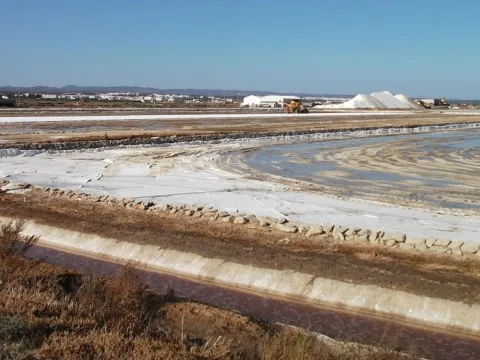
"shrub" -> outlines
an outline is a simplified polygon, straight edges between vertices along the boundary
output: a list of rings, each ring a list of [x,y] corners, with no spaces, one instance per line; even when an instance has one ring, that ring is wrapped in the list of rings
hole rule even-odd
[[[8,256],[13,254],[17,254],[24,255],[27,250],[33,246],[37,242],[39,238],[35,236],[22,236],[22,232],[25,226],[25,221],[21,220],[16,222],[10,222],[3,224],[0,228],[0,258],[4,258]]]

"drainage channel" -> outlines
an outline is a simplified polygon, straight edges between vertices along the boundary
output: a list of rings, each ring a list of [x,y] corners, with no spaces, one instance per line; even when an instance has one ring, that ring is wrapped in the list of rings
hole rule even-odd
[[[386,319],[358,313],[354,313],[331,307],[325,307],[266,296],[252,292],[247,292],[183,278],[168,274],[138,269],[141,279],[154,289],[161,290],[168,286],[173,288],[177,296],[217,307],[231,310],[267,321],[292,325],[323,334],[335,339],[375,345],[380,341],[386,341],[394,345],[396,349],[407,352],[413,347],[416,355],[429,359],[461,360],[480,359],[480,338],[467,336],[439,330],[434,330],[408,324],[390,321]],[[108,261],[62,251],[37,245],[29,250],[28,257],[44,259],[48,263],[103,276],[112,276],[117,272],[119,265]]]

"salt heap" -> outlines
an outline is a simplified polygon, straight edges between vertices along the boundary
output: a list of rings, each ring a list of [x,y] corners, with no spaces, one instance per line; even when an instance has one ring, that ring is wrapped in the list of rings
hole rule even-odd
[[[364,95],[360,94],[345,102],[340,104],[331,104],[314,106],[315,108],[330,109],[422,109],[422,107],[402,94],[394,95],[387,91],[382,92],[375,92],[369,95]]]
[[[423,107],[414,101],[406,97],[406,96],[402,94],[399,94],[395,95],[395,98],[402,101],[402,102],[410,104],[411,108],[414,109],[423,109]]]

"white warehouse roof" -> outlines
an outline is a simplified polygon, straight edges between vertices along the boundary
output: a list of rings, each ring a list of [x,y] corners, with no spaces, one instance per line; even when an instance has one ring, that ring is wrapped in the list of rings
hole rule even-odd
[[[285,101],[286,100],[300,100],[301,98],[297,96],[289,95],[268,95],[261,98],[261,103],[273,103],[277,102],[281,103]]]

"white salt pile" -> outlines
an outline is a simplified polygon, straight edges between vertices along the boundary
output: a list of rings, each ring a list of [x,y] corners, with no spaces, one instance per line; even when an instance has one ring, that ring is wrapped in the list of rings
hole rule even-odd
[[[369,95],[364,95],[360,94],[345,102],[340,104],[317,105],[315,108],[328,109],[422,109],[422,107],[402,94],[394,95],[387,91],[375,92]]]
[[[400,100],[405,103],[407,103],[411,105],[412,109],[423,109],[423,107],[414,101],[406,97],[406,96],[402,94],[398,94],[394,97]]]

